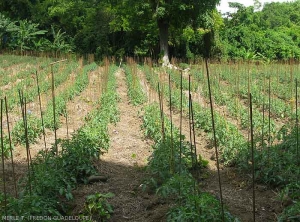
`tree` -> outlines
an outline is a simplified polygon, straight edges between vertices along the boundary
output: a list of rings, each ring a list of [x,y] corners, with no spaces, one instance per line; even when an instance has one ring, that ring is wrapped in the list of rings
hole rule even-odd
[[[160,50],[162,58],[163,65],[169,65],[169,33],[170,29],[179,29],[181,30],[189,26],[196,27],[200,16],[205,14],[206,12],[214,9],[219,2],[219,0],[150,0],[142,1],[130,0],[120,1],[115,14],[118,22],[114,22],[113,24],[117,25],[119,29],[131,30],[131,25],[143,27],[150,23],[155,23],[158,30]]]
[[[5,48],[6,43],[9,41],[9,36],[12,32],[17,30],[17,28],[15,24],[15,22],[13,22],[8,18],[4,16],[4,15],[0,13],[0,44],[1,48]]]
[[[266,3],[261,11],[257,10],[260,8],[260,1],[254,0],[254,6],[246,7],[239,3],[230,3],[230,6],[238,10],[234,13],[230,13],[228,18],[225,18],[225,26],[221,31],[222,45],[226,46],[227,55],[230,57],[247,59],[252,58],[280,59],[299,58],[300,52],[300,12],[300,0],[293,2],[277,3],[279,2]]]
[[[15,43],[14,43],[10,46],[14,47],[16,47],[15,46],[19,48],[21,53],[25,50],[30,50],[32,45],[34,45],[33,41],[37,39],[38,36],[43,35],[48,31],[44,30],[39,30],[38,28],[39,24],[33,23],[29,21],[25,20],[20,20],[15,33],[14,32]]]

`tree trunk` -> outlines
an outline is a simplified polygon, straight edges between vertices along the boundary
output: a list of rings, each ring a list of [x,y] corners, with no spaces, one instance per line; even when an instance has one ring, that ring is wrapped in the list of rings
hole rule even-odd
[[[169,25],[167,21],[163,19],[161,19],[157,21],[159,30],[160,44],[160,51],[162,56],[163,66],[167,66],[170,64],[169,59],[169,51],[168,40],[169,32],[168,34],[169,26]]]

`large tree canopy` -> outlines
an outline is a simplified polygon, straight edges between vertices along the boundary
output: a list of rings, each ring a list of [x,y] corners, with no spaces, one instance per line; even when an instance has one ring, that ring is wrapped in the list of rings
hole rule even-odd
[[[114,29],[120,30],[133,30],[137,28],[143,31],[148,31],[150,24],[150,28],[157,27],[160,41],[160,49],[163,65],[169,65],[169,33],[171,29],[175,32],[179,30],[184,30],[186,27],[199,28],[201,24],[202,19],[206,13],[213,10],[219,2],[219,0],[150,0],[146,1],[127,0],[123,1],[120,1],[116,8],[114,5],[116,16],[112,24],[113,24]]]
[[[297,0],[293,2],[275,3],[266,3],[261,11],[255,10],[255,6],[246,7],[241,4],[235,3],[231,3],[230,6],[237,9],[236,13],[229,14],[225,21],[225,25],[221,33],[224,48],[223,55],[236,58],[250,59],[250,57],[264,59],[277,59],[300,58],[300,0]]]

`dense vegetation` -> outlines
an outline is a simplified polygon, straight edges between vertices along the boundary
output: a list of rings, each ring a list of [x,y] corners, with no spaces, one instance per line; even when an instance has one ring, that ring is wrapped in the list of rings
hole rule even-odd
[[[284,59],[300,57],[300,0],[284,3],[268,3],[263,6],[256,0],[254,6],[246,7],[238,3],[230,3],[231,7],[237,9],[235,13],[229,13],[223,16],[214,8],[220,1],[175,1],[171,3],[167,1],[112,1],[102,1],[80,0],[75,2],[70,0],[54,1],[50,0],[26,1],[15,1],[3,0],[0,4],[0,44],[2,49],[8,49],[20,51],[51,51],[56,54],[71,51],[83,54],[94,54],[98,60],[106,56],[114,56],[121,57],[125,55],[134,56],[145,56],[154,58],[165,62],[165,56],[178,57],[184,59],[193,59],[203,56],[203,49],[208,46],[204,42],[203,37],[209,33],[213,40],[211,56],[219,58],[256,59]]]

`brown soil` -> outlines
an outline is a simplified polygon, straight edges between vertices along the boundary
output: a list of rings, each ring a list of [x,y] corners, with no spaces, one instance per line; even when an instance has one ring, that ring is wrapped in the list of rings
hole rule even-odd
[[[67,102],[67,112],[68,116],[67,120],[68,122],[68,126],[65,117],[61,117],[60,121],[61,121],[62,125],[57,131],[57,138],[65,139],[72,136],[72,133],[81,127],[85,123],[85,118],[90,111],[94,108],[96,103],[99,99],[101,93],[99,85],[100,85],[100,81],[99,77],[100,75],[101,69],[94,71],[89,74],[89,85],[85,89],[80,95],[76,96],[70,101]],[[54,143],[54,132],[46,128],[46,143],[48,150]],[[31,150],[38,152],[42,148],[44,147],[43,135],[40,140],[38,140],[36,144],[31,145]],[[61,91],[68,86],[70,79],[68,81],[59,87],[58,86],[57,92]],[[34,111],[38,112],[38,109]],[[72,77],[69,78],[72,79]]]

